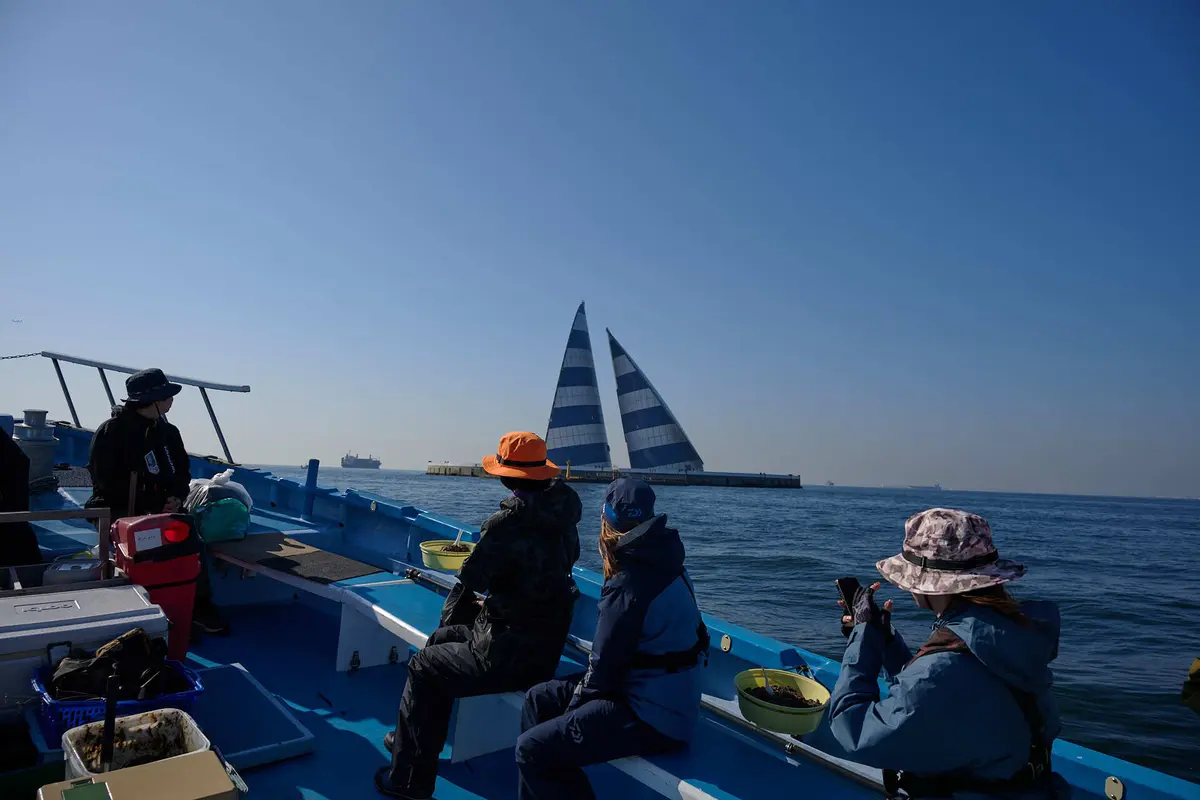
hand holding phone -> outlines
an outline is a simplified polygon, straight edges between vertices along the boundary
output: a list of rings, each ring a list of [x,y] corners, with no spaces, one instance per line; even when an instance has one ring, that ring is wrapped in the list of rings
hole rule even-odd
[[[840,597],[840,603],[842,610],[842,621],[841,630],[844,637],[848,638],[853,629],[853,623],[847,624],[844,618],[852,614],[854,597],[861,586],[860,582],[855,577],[843,577],[835,581]]]

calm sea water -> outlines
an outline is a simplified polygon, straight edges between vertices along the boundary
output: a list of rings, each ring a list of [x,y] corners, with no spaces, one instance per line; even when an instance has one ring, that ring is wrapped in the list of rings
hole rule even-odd
[[[865,583],[876,578],[874,561],[899,551],[906,517],[936,505],[963,508],[988,518],[1002,555],[1028,564],[1028,576],[1012,586],[1016,597],[1051,599],[1060,605],[1064,621],[1059,657],[1055,663],[1056,693],[1064,715],[1065,739],[1200,783],[1200,717],[1180,703],[1181,688],[1192,659],[1200,656],[1200,501],[824,487],[802,490],[657,487],[658,507],[682,533],[699,602],[706,612],[838,660],[843,647],[833,580],[843,575],[856,575]],[[507,493],[497,481],[433,476],[385,470],[379,472],[322,468],[320,484],[373,492],[478,525]],[[584,505],[582,565],[599,569],[596,549],[603,484],[576,484]],[[895,622],[913,647],[927,637],[932,618],[914,607],[911,598],[885,584],[880,596],[896,599]],[[303,477],[299,469],[269,468],[280,476]]]

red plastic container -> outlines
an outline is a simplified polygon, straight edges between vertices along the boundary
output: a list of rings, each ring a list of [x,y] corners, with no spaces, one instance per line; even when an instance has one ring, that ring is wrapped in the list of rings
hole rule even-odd
[[[189,516],[180,514],[157,514],[138,517],[122,518],[113,523],[111,531],[116,565],[125,572],[131,581],[147,590],[151,602],[161,607],[171,626],[168,636],[168,654],[171,659],[184,661],[188,650],[195,599],[196,580],[200,570],[200,541]]]

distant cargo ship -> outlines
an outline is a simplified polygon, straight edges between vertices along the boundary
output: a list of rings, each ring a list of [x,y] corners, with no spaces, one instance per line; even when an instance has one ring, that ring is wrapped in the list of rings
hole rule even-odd
[[[379,469],[382,461],[369,455],[367,458],[362,458],[355,454],[348,454],[341,458],[341,467],[346,468],[371,469]]]
[[[941,491],[943,488],[940,483],[936,483],[932,485],[911,485],[907,488],[911,489],[924,490],[937,491]]]

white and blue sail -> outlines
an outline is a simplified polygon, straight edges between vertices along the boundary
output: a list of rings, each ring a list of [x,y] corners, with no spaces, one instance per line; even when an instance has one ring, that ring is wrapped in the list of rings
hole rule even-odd
[[[582,302],[577,310],[563,357],[546,436],[548,459],[560,466],[570,465],[577,468],[608,469],[612,466],[586,317],[585,306]]]
[[[616,379],[618,402],[631,469],[661,472],[680,472],[703,471],[703,462],[681,426],[659,394],[642,371],[610,332],[606,330]]]

